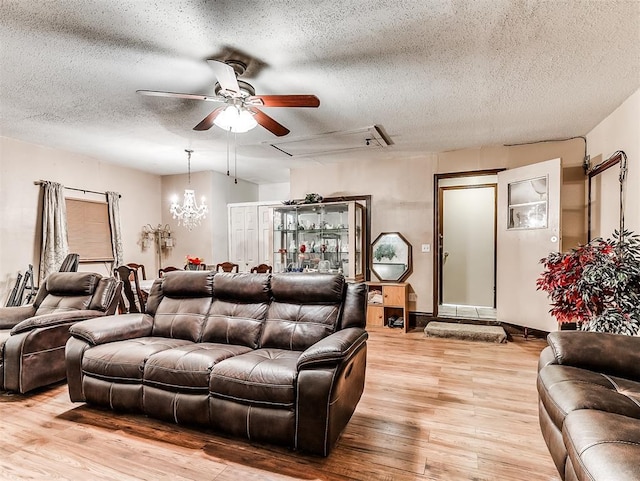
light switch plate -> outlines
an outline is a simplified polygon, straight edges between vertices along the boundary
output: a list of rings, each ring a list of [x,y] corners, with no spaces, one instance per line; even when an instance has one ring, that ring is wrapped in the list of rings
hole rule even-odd
[[[429,253],[431,249],[430,246],[430,244],[422,244],[421,247],[421,251],[424,253]]]

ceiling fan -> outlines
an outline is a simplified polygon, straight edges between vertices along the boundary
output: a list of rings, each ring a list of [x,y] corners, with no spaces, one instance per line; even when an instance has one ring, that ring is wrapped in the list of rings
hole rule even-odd
[[[237,78],[245,72],[247,66],[243,62],[231,59],[224,62],[211,59],[207,61],[213,70],[218,81],[215,86],[214,96],[146,90],[136,90],[140,94],[150,96],[157,96],[218,102],[226,104],[215,109],[193,128],[199,131],[208,130],[215,124],[226,130],[242,132],[259,124],[277,136],[285,136],[291,131],[257,107],[308,107],[317,108],[321,101],[314,95],[255,95],[255,89],[248,83]],[[234,122],[241,118],[247,123],[242,126]]]

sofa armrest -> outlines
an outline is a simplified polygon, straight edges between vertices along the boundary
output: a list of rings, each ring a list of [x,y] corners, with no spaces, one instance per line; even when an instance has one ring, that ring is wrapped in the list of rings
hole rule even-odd
[[[338,363],[346,359],[358,350],[359,347],[367,341],[368,334],[364,329],[353,327],[338,331],[312,345],[303,352],[297,362],[297,369],[299,370],[313,366],[329,363]]]
[[[107,316],[98,319],[91,319],[74,324],[70,329],[71,336],[83,340],[92,345],[97,345],[117,341],[143,337],[151,335],[153,324],[153,319],[150,315],[139,313]]]
[[[572,366],[636,380],[640,380],[640,337],[595,332],[575,331],[560,331],[550,333],[547,338],[548,343],[552,350],[556,364]]]
[[[10,329],[22,321],[31,317],[35,314],[36,310],[35,306],[32,304],[12,307],[0,307],[0,329]]]
[[[104,312],[93,310],[74,310],[68,311],[63,311],[37,316],[31,317],[20,322],[12,328],[11,335],[14,335],[39,328],[53,327],[59,325],[77,322],[93,318],[104,316]]]

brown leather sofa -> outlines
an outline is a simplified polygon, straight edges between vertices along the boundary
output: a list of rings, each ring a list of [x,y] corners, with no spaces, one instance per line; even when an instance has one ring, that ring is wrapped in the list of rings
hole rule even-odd
[[[363,284],[347,284],[342,275],[306,274],[217,273],[201,271],[174,271],[156,281],[151,289],[145,314],[125,314],[105,320],[90,320],[73,325],[66,351],[68,385],[71,400],[138,413],[181,424],[199,425],[254,440],[278,444],[320,455],[328,455],[351,416],[363,392],[367,349],[365,325],[365,289]]]
[[[538,381],[540,426],[551,455],[562,478],[566,481],[593,481],[608,480],[623,481],[640,480],[640,337],[578,331],[562,331],[549,334],[548,339],[549,346],[542,351],[539,362]]]
[[[65,346],[69,336],[69,327],[74,323],[82,320],[114,314],[120,295],[120,283],[112,278],[102,278],[99,274],[82,272],[58,272],[50,275],[39,289],[33,304],[22,306],[0,308],[0,390],[24,393],[62,380],[66,377],[65,360]]]

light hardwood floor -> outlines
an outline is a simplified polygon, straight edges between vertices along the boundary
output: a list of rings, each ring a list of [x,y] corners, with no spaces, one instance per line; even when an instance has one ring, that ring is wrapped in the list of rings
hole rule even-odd
[[[444,480],[448,481],[511,480],[560,480],[539,431],[537,416],[536,365],[539,352],[547,344],[542,340],[517,338],[505,344],[426,338],[422,332],[405,333],[387,328],[370,329],[366,387],[362,400],[332,454],[327,458],[302,455],[283,448],[261,445],[137,416],[117,414],[69,402],[65,384],[27,396],[0,393],[0,479],[144,480]]]

